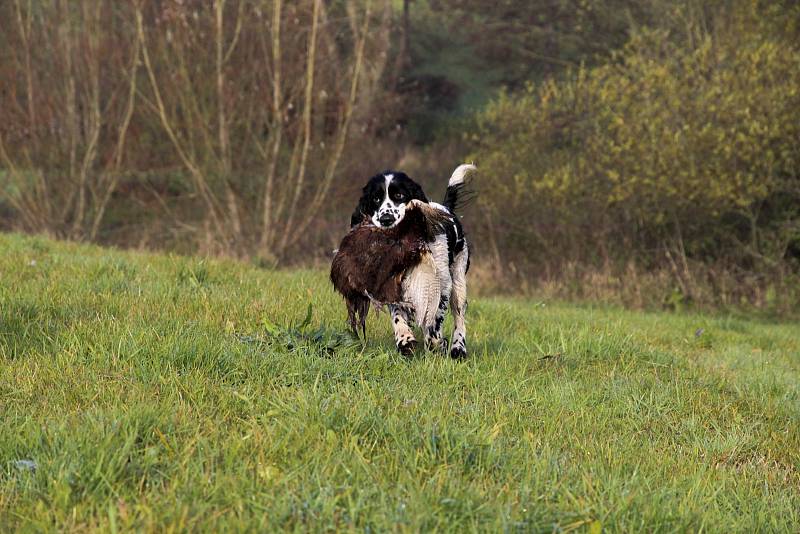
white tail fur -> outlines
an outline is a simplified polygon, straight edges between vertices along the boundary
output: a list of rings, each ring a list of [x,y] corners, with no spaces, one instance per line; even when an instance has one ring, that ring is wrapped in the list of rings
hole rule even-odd
[[[452,186],[462,184],[467,174],[471,171],[477,170],[477,167],[473,164],[462,164],[456,168],[449,179],[448,186]]]

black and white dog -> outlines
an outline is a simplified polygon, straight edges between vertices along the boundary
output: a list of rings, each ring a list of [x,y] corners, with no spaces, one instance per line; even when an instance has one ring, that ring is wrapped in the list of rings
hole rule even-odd
[[[467,306],[466,277],[470,262],[468,245],[460,222],[455,213],[462,198],[466,174],[476,168],[466,164],[457,167],[450,178],[444,199],[441,204],[429,201],[421,186],[402,172],[386,171],[371,178],[364,187],[362,196],[351,218],[351,227],[360,224],[366,219],[377,227],[391,228],[404,218],[407,203],[413,200],[422,201],[450,215],[449,224],[445,226],[445,231],[428,244],[435,264],[440,292],[438,309],[432,322],[427,325],[422,325],[426,347],[430,350],[447,351],[448,343],[441,333],[448,304],[454,316],[454,329],[450,357],[463,358],[467,355],[466,342],[465,315]],[[414,309],[408,306],[395,305],[390,306],[396,345],[400,352],[408,356],[417,344],[412,328],[415,320]]]

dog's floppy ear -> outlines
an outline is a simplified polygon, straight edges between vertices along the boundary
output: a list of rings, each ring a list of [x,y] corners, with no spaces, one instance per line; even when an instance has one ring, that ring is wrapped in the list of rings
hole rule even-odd
[[[369,197],[365,192],[361,198],[351,217],[350,225],[353,227],[361,223],[368,216],[368,212],[370,207]]]
[[[367,217],[374,215],[374,207],[371,199],[374,193],[374,176],[362,190],[362,195],[351,217],[351,228],[361,223]]]
[[[409,189],[410,200],[419,200],[427,203],[429,200],[425,194],[421,186],[415,182],[409,179],[408,191]]]

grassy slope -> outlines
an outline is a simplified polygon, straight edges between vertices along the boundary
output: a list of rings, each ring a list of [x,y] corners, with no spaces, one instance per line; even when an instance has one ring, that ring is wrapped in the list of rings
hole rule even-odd
[[[289,350],[262,341],[265,319],[280,324],[302,320],[309,300],[315,304],[312,326],[343,327],[343,306],[321,272],[268,272],[233,263],[120,252],[0,234],[0,494],[0,530],[48,530],[285,527],[294,529],[351,528],[542,530],[602,527],[609,530],[790,530],[800,522],[800,450],[799,415],[800,342],[797,325],[770,325],[738,319],[643,313],[508,300],[475,299],[469,311],[472,358],[464,364],[429,355],[407,362],[394,354],[386,314],[370,320],[371,341],[365,350],[344,349],[327,356],[312,342]],[[14,462],[33,459],[39,467],[32,473]]]

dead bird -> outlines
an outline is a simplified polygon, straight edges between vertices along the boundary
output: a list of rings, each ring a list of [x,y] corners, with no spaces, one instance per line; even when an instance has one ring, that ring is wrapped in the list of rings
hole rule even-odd
[[[415,310],[417,323],[426,326],[434,315],[439,303],[439,278],[435,261],[431,258],[428,244],[445,231],[445,226],[453,221],[448,213],[419,200],[411,200],[406,206],[405,216],[394,226],[388,228],[376,226],[366,219],[353,227],[343,239],[332,261],[330,277],[334,287],[346,300],[349,325],[357,337],[359,327],[366,340],[365,324],[370,304],[380,308],[389,304],[405,305]]]

